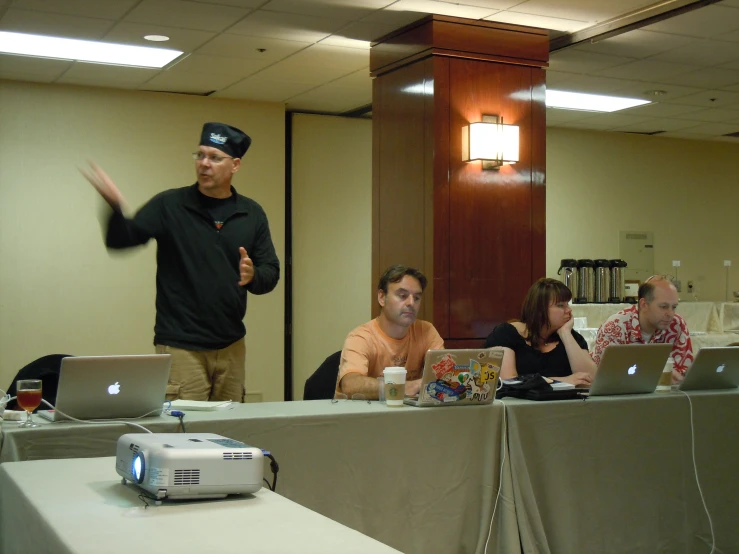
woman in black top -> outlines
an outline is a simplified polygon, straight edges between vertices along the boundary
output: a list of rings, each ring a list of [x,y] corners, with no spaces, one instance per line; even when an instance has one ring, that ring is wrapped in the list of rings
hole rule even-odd
[[[522,306],[521,320],[498,325],[486,340],[485,347],[503,346],[504,354],[500,378],[511,379],[520,374],[538,373],[544,376],[581,386],[588,386],[591,382],[597,367],[589,355],[586,340],[573,329],[574,320],[569,303],[572,297],[569,289],[561,282],[553,279],[543,278],[534,283],[528,292]]]

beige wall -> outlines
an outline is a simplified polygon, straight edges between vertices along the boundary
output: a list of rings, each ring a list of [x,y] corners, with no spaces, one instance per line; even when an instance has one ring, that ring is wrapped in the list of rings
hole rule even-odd
[[[686,140],[624,134],[549,128],[547,134],[547,275],[555,277],[561,258],[619,258],[619,231],[654,231],[655,273],[674,274],[672,260],[681,260],[678,276],[683,285],[681,299],[685,301],[697,299],[687,293],[687,281],[693,279],[698,300],[724,301],[726,282],[725,258],[731,260],[729,291],[739,290],[739,144]]]
[[[371,121],[312,115],[295,115],[293,121],[293,267],[294,399],[301,399],[305,381],[327,356],[340,349],[349,330],[371,318],[367,292],[371,285]]]
[[[99,163],[117,183],[133,209],[159,191],[194,183],[194,163],[189,156],[196,148],[202,123],[211,120],[227,122],[245,130],[255,141],[233,183],[238,191],[257,200],[267,213],[279,258],[284,261],[284,106],[176,95],[0,81],[0,387],[5,387],[20,367],[37,357],[51,352],[81,355],[153,352],[155,244],[121,254],[109,254],[103,245],[97,213],[100,204],[95,192],[76,170],[89,158]],[[271,400],[283,399],[283,326],[284,292],[282,281],[276,290],[266,296],[250,296],[247,318],[247,386],[250,392]]]

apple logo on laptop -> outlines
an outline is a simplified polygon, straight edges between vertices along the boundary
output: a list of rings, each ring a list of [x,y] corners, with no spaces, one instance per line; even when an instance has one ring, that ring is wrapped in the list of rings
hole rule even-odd
[[[114,395],[119,394],[120,390],[120,386],[118,382],[115,382],[115,383],[109,386],[107,390],[109,394]]]
[[[716,368],[716,372],[719,373],[723,372],[725,368],[725,364],[721,364]]]
[[[636,373],[637,369],[637,365],[635,364],[630,367],[629,367],[627,372],[629,375],[633,375]]]

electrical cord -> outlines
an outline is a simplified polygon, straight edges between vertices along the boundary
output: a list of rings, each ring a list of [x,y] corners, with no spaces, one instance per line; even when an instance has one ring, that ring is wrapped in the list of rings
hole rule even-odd
[[[271,487],[267,481],[268,486],[271,491],[276,491],[277,474],[279,471],[279,466],[276,460],[273,456],[270,451],[262,449],[263,456],[270,458],[270,469],[273,475],[273,479]],[[266,479],[263,480],[268,481]]]
[[[184,422],[185,413],[181,411],[177,410],[168,410],[170,411],[165,410],[165,414],[166,413],[171,416],[176,417],[178,418],[182,429],[182,432],[185,433],[187,432],[186,429]]]
[[[503,470],[507,455],[507,426],[506,413],[507,409],[504,402],[498,398],[497,402],[500,402],[503,406],[503,415],[502,422],[503,434],[502,438],[503,448],[499,478],[498,489],[495,500],[489,527],[489,531],[487,536],[483,553],[487,554],[487,550],[492,531],[492,528],[496,512],[502,489]],[[501,389],[499,385],[498,390]]]
[[[690,396],[684,390],[676,389],[688,399],[690,417],[691,439],[692,462],[693,462],[694,473],[697,486],[703,506],[705,512],[708,519],[711,536],[711,549],[710,554],[714,554],[716,547],[716,541],[713,526],[712,519],[709,512],[700,483],[698,473],[696,460],[695,437],[692,402]]]

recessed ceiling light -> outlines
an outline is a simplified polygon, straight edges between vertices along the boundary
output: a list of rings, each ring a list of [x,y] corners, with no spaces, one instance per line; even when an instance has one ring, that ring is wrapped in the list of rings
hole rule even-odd
[[[181,55],[181,51],[159,48],[137,46],[35,35],[0,31],[0,52],[4,53],[21,55],[117,65],[160,68],[166,65]]]
[[[652,102],[649,100],[590,94],[546,89],[546,107],[576,110],[604,112],[612,112],[650,103]]]
[[[146,40],[156,42],[162,42],[170,40],[170,37],[163,35],[159,35],[154,34],[150,35],[145,35],[143,38]]]
[[[648,90],[643,93],[644,95],[651,96],[661,96],[667,94],[667,91],[663,90]]]

